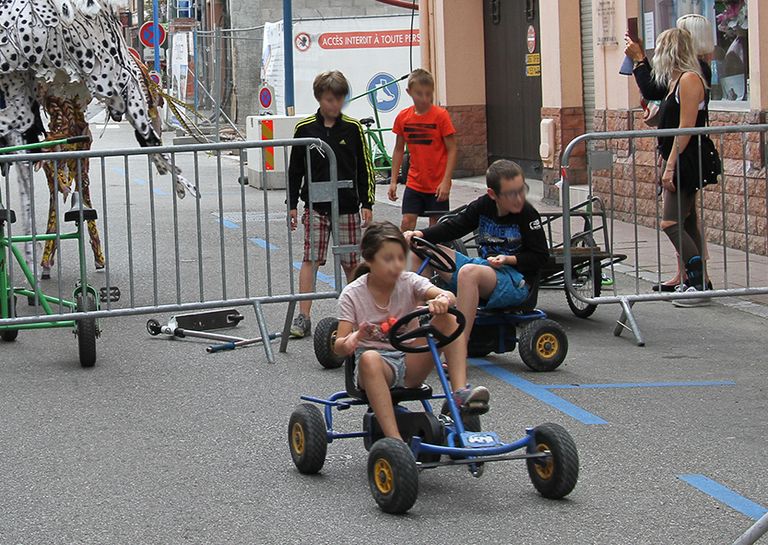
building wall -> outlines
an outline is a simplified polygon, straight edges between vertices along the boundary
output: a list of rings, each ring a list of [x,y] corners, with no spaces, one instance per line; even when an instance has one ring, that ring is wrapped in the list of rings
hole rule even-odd
[[[259,109],[257,93],[260,82],[260,72],[262,48],[262,30],[235,33],[236,38],[232,40],[234,72],[233,77],[236,85],[237,101],[237,124],[244,125],[246,116],[257,114]],[[409,13],[406,9],[392,7],[372,0],[293,0],[293,19],[330,17],[399,14]],[[282,19],[282,0],[229,0],[231,12],[230,26],[234,28],[246,28],[260,26],[267,22],[275,22]],[[418,13],[414,24],[418,25]]]
[[[581,39],[579,32],[575,32],[573,22],[580,20],[580,2],[559,2],[555,0],[540,0],[541,17],[540,22],[542,66],[542,105],[541,118],[554,120],[554,147],[548,157],[542,157],[543,167],[544,199],[549,202],[557,202],[560,192],[554,184],[559,180],[562,153],[570,142],[585,131],[582,76]],[[585,183],[586,175],[585,146],[581,146],[572,153],[569,165],[572,183]]]
[[[488,166],[485,79],[484,29],[482,0],[422,0],[420,4],[421,16],[421,36],[427,37],[422,42],[422,65],[429,68],[435,75],[436,85],[435,102],[447,108],[457,132],[458,151],[457,164],[454,173],[455,177],[482,175]]]

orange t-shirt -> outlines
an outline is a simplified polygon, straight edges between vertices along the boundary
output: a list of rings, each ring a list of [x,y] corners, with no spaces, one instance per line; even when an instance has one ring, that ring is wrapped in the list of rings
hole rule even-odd
[[[394,133],[403,137],[410,153],[410,167],[406,186],[414,190],[431,194],[435,193],[445,174],[447,159],[447,153],[444,138],[456,132],[449,115],[445,109],[434,105],[423,115],[416,114],[414,106],[407,108],[399,113],[392,128]]]

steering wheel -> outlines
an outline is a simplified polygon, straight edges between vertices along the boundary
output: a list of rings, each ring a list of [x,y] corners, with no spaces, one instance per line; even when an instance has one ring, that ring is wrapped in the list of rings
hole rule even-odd
[[[430,265],[435,269],[442,272],[453,273],[456,269],[456,265],[453,259],[443,250],[436,245],[420,237],[411,237],[411,248],[414,253],[423,260],[429,260]]]
[[[444,347],[459,337],[465,328],[466,318],[457,308],[451,307],[447,311],[457,319],[457,327],[454,332],[447,336],[437,329],[430,323],[423,324],[420,319],[418,328],[401,333],[399,332],[414,319],[432,315],[428,308],[420,308],[400,318],[391,328],[389,334],[390,343],[397,350],[408,353],[422,353],[431,351],[428,343],[418,346],[405,342],[413,339],[431,336],[435,339],[437,348]]]

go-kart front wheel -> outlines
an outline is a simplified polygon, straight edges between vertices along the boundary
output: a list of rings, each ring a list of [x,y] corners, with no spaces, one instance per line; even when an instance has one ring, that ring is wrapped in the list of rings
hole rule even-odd
[[[317,360],[325,369],[335,369],[340,367],[344,362],[344,358],[336,355],[333,348],[335,343],[338,324],[338,319],[331,317],[327,317],[320,320],[315,329],[314,336],[314,349]]]
[[[547,319],[533,321],[521,329],[519,341],[519,352],[524,363],[534,371],[545,372],[552,371],[561,365],[567,355],[568,347],[568,340],[565,331],[557,322]]]
[[[79,360],[82,368],[89,368],[94,366],[96,362],[96,340],[99,334],[97,322],[95,318],[84,318],[77,321],[75,328],[78,342]],[[81,293],[76,296],[77,312],[96,311],[97,307],[95,299],[92,293]]]
[[[304,474],[316,474],[323,468],[327,451],[327,432],[324,418],[318,408],[310,404],[300,404],[292,414],[289,422],[288,431],[289,447],[293,461],[299,471]]]
[[[530,478],[537,491],[543,496],[550,499],[559,499],[569,494],[575,486],[578,479],[579,463],[577,448],[573,440],[566,430],[557,424],[548,423],[534,428],[534,445],[528,452],[548,452],[551,456],[544,458],[527,460],[527,467]]]
[[[418,494],[418,471],[415,458],[406,443],[392,438],[383,438],[376,442],[370,450],[368,458],[368,477],[370,489],[375,501],[384,512],[395,514],[405,513],[414,505]]]

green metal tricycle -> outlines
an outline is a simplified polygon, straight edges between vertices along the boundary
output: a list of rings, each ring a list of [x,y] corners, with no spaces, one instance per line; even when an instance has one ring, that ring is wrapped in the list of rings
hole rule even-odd
[[[16,213],[0,201],[0,340],[8,342],[15,341],[20,330],[59,328],[71,327],[78,340],[79,360],[82,367],[93,367],[96,361],[96,340],[100,335],[98,320],[88,317],[60,320],[45,318],[57,315],[53,307],[59,307],[59,315],[99,310],[99,304],[105,293],[99,294],[87,282],[85,251],[83,234],[85,222],[98,219],[96,210],[76,204],[78,191],[73,193],[73,207],[64,214],[64,222],[75,224],[74,232],[31,235],[13,235],[10,226],[16,222]],[[72,300],[45,295],[39,281],[27,262],[22,251],[16,245],[49,241],[78,240],[80,276],[74,287]],[[0,148],[0,155],[76,143],[90,140],[86,135],[65,139],[48,141],[12,147]],[[5,322],[17,318],[16,308],[17,296],[26,297],[30,303],[41,308],[44,313],[22,321]],[[10,260],[15,260],[26,281],[25,287],[13,287],[13,264]]]

